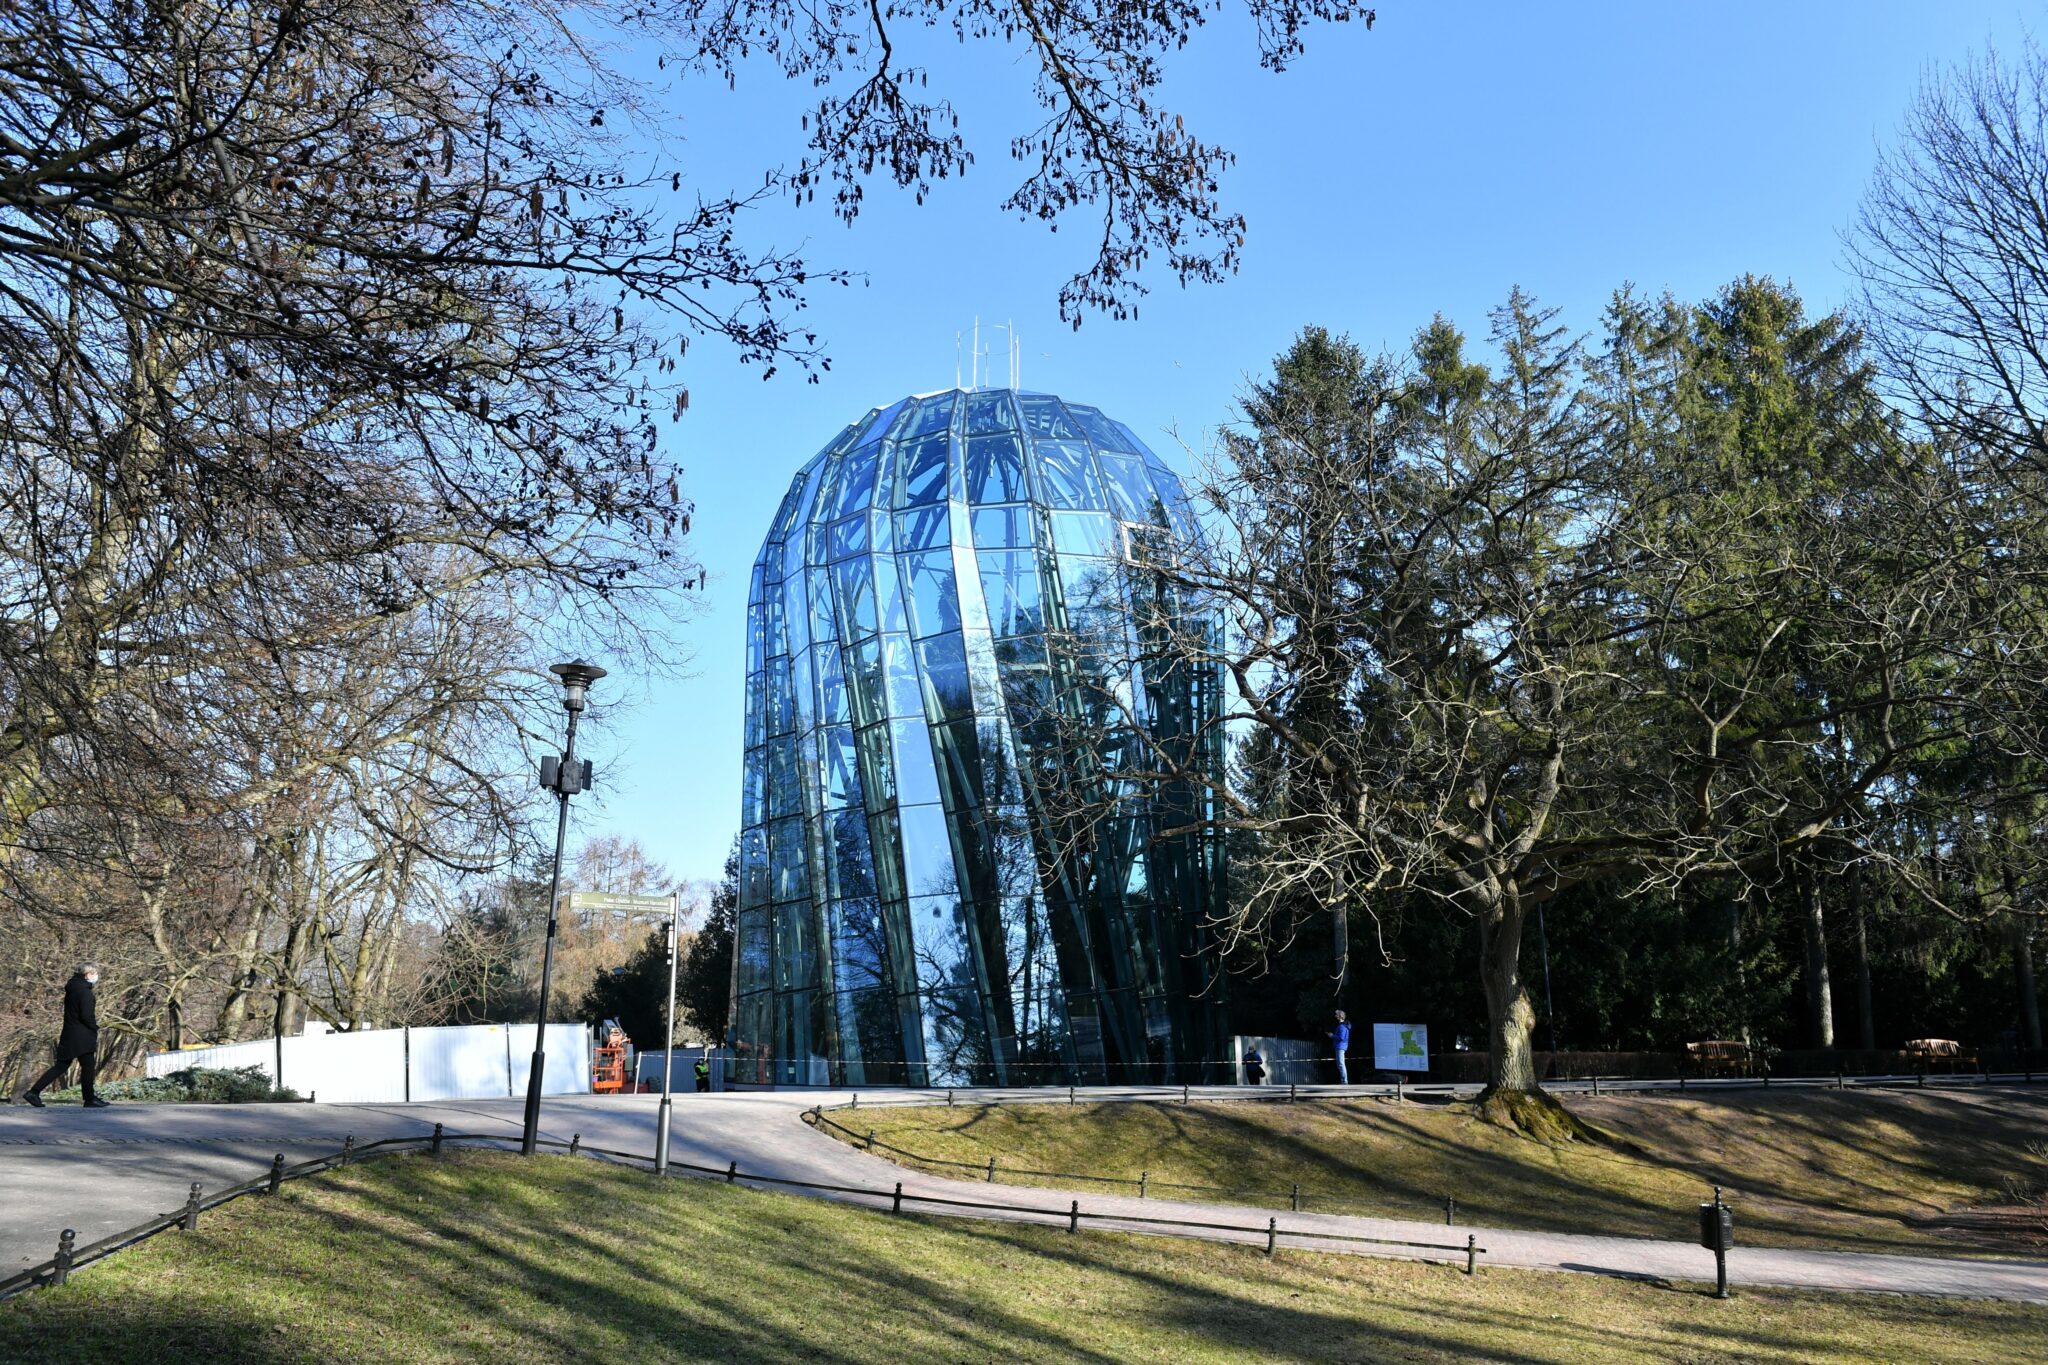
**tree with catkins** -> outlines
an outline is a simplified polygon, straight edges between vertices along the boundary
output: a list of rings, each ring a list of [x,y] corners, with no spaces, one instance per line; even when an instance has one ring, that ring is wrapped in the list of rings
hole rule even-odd
[[[836,186],[833,208],[850,219],[877,176],[917,195],[973,161],[950,104],[898,52],[898,26],[950,25],[959,41],[1024,41],[1048,121],[1011,147],[1026,167],[1009,208],[1051,222],[1093,206],[1103,213],[1098,248],[1061,295],[1068,317],[1133,307],[1145,258],[1161,252],[1184,282],[1231,270],[1244,238],[1215,178],[1229,159],[1157,104],[1162,58],[1202,20],[1200,7],[1091,3],[855,5],[655,3],[460,5],[443,0],[54,0],[0,10],[0,362],[0,747],[0,884],[55,949],[66,933],[61,886],[82,867],[126,869],[102,904],[136,926],[174,912],[156,868],[167,860],[234,880],[234,848],[256,849],[249,896],[154,936],[156,1032],[184,1037],[203,997],[226,1031],[246,1022],[252,981],[358,1021],[387,1010],[391,935],[414,910],[314,908],[290,884],[346,885],[303,860],[333,854],[382,897],[511,856],[514,764],[477,738],[546,707],[545,688],[520,676],[538,622],[582,630],[652,664],[675,654],[666,633],[704,577],[684,549],[691,509],[658,427],[689,409],[682,365],[692,338],[713,338],[769,373],[825,367],[816,336],[796,325],[808,292],[849,278],[748,239],[748,209],[778,195]],[[818,89],[798,157],[739,192],[708,188],[634,137],[662,115],[603,55],[613,39],[655,50],[668,71],[735,81],[759,64]],[[1328,0],[1257,4],[1261,56],[1283,66],[1310,20],[1353,14]],[[338,818],[385,851],[310,837]],[[379,791],[386,774],[403,774],[420,800]]]

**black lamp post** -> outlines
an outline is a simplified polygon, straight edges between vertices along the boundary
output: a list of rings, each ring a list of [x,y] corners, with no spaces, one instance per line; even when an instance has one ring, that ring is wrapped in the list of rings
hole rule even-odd
[[[578,720],[586,705],[589,686],[607,674],[603,668],[579,660],[551,666],[563,689],[562,705],[568,714],[566,746],[560,758],[547,757],[540,761],[540,784],[556,794],[560,805],[547,908],[548,914],[535,1044],[531,1059],[521,1150],[524,1155],[533,1155],[537,1145],[539,1114],[545,1059],[545,1034],[551,985],[553,953],[558,929],[558,903],[570,797],[590,787],[590,763],[576,760],[574,745]]]

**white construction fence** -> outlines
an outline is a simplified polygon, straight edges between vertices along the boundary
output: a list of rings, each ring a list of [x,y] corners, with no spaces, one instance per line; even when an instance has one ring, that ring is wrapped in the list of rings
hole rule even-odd
[[[694,1066],[701,1055],[710,1063],[710,1081],[712,1092],[725,1091],[730,1057],[729,1048],[680,1047],[675,1048],[675,1058],[671,1082],[675,1093],[695,1092]],[[645,1085],[658,1092],[663,1078],[663,1053],[658,1050],[636,1052],[634,1061],[636,1084]]]
[[[381,1102],[510,1097],[524,1096],[535,1032],[533,1024],[490,1024],[315,1033],[283,1039],[281,1076],[275,1039],[151,1054],[146,1059],[146,1075],[159,1078],[190,1067],[229,1068],[258,1066],[278,1084],[321,1102]],[[591,1040],[586,1024],[548,1024],[542,1090],[545,1095],[586,1094],[591,1092]]]
[[[1232,1040],[1232,1056],[1235,1084],[1249,1084],[1244,1062],[1246,1053],[1257,1050],[1262,1058],[1265,1085],[1317,1084],[1335,1080],[1334,1064],[1326,1060],[1332,1053],[1332,1044],[1296,1039],[1256,1036],[1235,1036]]]

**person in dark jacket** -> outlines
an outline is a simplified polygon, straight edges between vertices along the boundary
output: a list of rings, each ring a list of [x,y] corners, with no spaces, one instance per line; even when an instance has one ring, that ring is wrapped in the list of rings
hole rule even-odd
[[[74,1061],[79,1065],[84,1108],[109,1107],[108,1102],[95,1096],[95,1082],[98,1027],[96,1013],[95,987],[98,977],[97,965],[88,963],[78,966],[65,989],[62,1026],[55,1063],[32,1085],[23,1098],[31,1107],[44,1108],[40,1092],[62,1078]]]

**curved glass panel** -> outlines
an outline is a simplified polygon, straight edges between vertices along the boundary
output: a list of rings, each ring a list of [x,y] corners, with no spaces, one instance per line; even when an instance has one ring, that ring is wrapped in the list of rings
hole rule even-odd
[[[1220,774],[1221,679],[1212,672],[1142,667],[1143,643],[1162,629],[1214,629],[1188,616],[1181,593],[1143,578],[1196,532],[1180,481],[1130,430],[1098,409],[1044,394],[953,390],[881,406],[839,433],[789,481],[749,580],[738,936],[733,1023],[738,1080],[782,1084],[1064,1084],[1075,1081],[1212,1079],[1226,1062],[1212,924],[1223,875],[1220,841],[1149,833],[1183,825],[1204,797],[1178,789],[1172,811],[1152,811],[1129,770],[1168,750]]]

